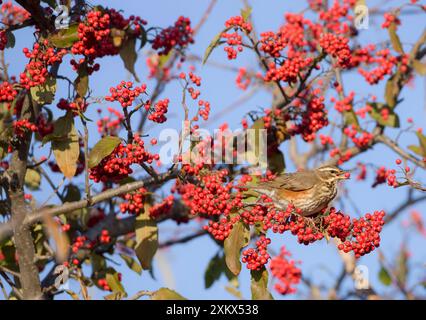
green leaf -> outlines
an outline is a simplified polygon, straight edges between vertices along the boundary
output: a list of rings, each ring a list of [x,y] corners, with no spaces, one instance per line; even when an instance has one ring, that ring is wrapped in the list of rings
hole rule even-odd
[[[252,7],[248,6],[243,9],[241,9],[241,15],[244,20],[244,21],[248,21],[249,18],[252,12]]]
[[[15,46],[16,40],[14,35],[13,32],[7,29],[6,32],[7,40],[6,44],[6,48],[14,48]]]
[[[102,160],[103,159],[112,153],[115,148],[119,145],[121,141],[120,138],[113,136],[105,136],[98,142],[96,144],[90,152],[88,162],[89,168],[92,168],[99,164]]]
[[[53,76],[48,76],[44,84],[32,87],[30,89],[32,99],[38,104],[40,105],[51,104],[53,101],[55,97],[56,89],[56,80]]]
[[[62,29],[48,37],[49,42],[55,46],[57,48],[68,48],[72,46],[73,44],[79,40],[78,33],[78,23],[70,25],[68,29]]]
[[[205,271],[204,277],[205,287],[207,289],[211,287],[215,281],[217,281],[220,277],[223,271],[223,256],[222,258],[218,252],[212,259],[211,259]]]
[[[219,45],[222,34],[222,33],[226,32],[231,28],[225,28],[225,29],[218,33],[212,40],[208,47],[206,48],[202,62],[202,64],[205,64],[212,52],[215,48]]]
[[[409,149],[418,155],[425,157],[426,157],[426,155],[423,151],[423,149],[419,146],[413,145],[409,145],[408,148]]]
[[[124,63],[125,68],[134,76],[135,80],[139,82],[140,81],[135,71],[135,64],[137,60],[137,54],[135,48],[136,38],[130,38],[123,44],[122,45],[119,53]]]
[[[401,42],[399,37],[396,32],[396,28],[397,26],[395,22],[392,22],[388,29],[389,34],[391,43],[394,50],[400,54],[404,54],[404,50],[403,50]]]
[[[122,254],[120,254],[120,256],[125,262],[128,267],[135,272],[140,275],[142,272],[142,268],[138,262],[136,260],[129,256]]]
[[[83,98],[86,94],[88,90],[89,86],[89,76],[86,67],[80,67],[78,70],[78,75],[74,82],[74,86],[79,97]]]
[[[387,269],[382,266],[379,272],[379,275],[378,275],[380,282],[386,286],[388,286],[392,284],[392,280],[390,275]]]
[[[372,118],[377,121],[380,125],[391,127],[399,128],[400,124],[399,118],[397,114],[391,109],[387,108],[387,107],[388,106],[378,103],[369,103],[370,106],[372,106],[372,110],[369,113],[371,117]],[[388,109],[388,115],[386,119],[382,118],[381,110],[386,108]]]
[[[228,238],[225,239],[224,244],[225,260],[226,264],[231,272],[235,275],[239,274],[241,270],[241,261],[240,263],[241,249],[248,245],[250,238],[250,231],[249,227],[245,224],[240,221],[235,223]]]
[[[413,63],[413,67],[419,75],[424,76],[426,75],[426,64],[418,60],[414,60]]]
[[[167,288],[160,288],[160,289],[154,292],[151,296],[151,300],[186,300],[186,299],[175,291]]]
[[[108,285],[113,292],[120,292],[125,294],[125,290],[123,286],[119,280],[119,276],[117,272],[113,269],[111,268],[107,270],[106,276],[106,280]]]
[[[135,231],[136,233],[136,241],[135,252],[140,263],[143,269],[146,270],[151,269],[152,260],[158,248],[158,229],[156,221],[149,216],[149,210],[148,205],[145,205],[145,212],[139,215],[136,219]]]
[[[53,152],[57,163],[61,171],[65,177],[71,179],[75,174],[77,167],[77,163],[79,156],[80,151],[78,134],[76,129],[74,125],[74,119],[71,112],[68,112],[66,115],[60,118],[55,122],[54,129],[54,137],[62,137],[59,139],[54,139],[51,143]]]
[[[81,194],[80,190],[76,185],[72,184],[68,184],[65,188],[64,193],[65,193],[64,200],[65,202],[69,202],[78,201],[81,199]]]
[[[252,300],[273,300],[273,298],[271,294],[268,290],[268,272],[265,267],[261,267],[263,268],[260,270],[252,270],[251,273],[251,286]]]
[[[359,128],[359,123],[358,118],[356,114],[353,110],[349,110],[351,111],[344,111],[343,115],[344,119],[345,126],[350,126],[354,125],[357,128]]]
[[[285,162],[283,153],[279,150],[278,150],[275,152],[270,156],[268,156],[268,168],[274,173],[280,173],[284,172],[285,168]]]
[[[28,168],[26,172],[25,179],[25,184],[28,188],[32,190],[36,190],[39,188],[41,180],[41,176],[39,172],[33,169],[29,168]]]
[[[423,154],[426,158],[426,136],[421,133],[422,132],[416,131],[416,134],[419,141],[420,146],[421,150],[422,148]]]
[[[398,91],[396,80],[397,79],[394,74],[387,80],[385,88],[385,99],[386,103],[390,108],[394,108],[396,104],[396,100]]]

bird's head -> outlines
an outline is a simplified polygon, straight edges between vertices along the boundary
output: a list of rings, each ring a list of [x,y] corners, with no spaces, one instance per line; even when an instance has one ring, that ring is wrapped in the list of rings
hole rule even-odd
[[[325,166],[318,168],[315,170],[320,179],[327,182],[332,182],[347,179],[349,179],[350,176],[348,171],[341,170],[341,169],[335,166]]]

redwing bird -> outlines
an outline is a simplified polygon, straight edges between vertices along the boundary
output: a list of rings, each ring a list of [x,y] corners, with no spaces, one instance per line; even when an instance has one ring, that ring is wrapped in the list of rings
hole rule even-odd
[[[292,173],[285,173],[278,176],[273,180],[261,182],[254,186],[246,186],[249,188],[272,199],[277,207],[284,211],[290,203],[300,210],[303,216],[310,216],[315,214],[328,207],[329,203],[334,199],[337,193],[337,183],[341,180],[350,178],[348,172],[342,170],[335,166],[325,166],[312,170],[301,171]]]

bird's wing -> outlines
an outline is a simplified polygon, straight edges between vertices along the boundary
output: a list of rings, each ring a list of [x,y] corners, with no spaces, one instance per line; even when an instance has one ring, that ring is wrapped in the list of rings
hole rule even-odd
[[[302,191],[310,189],[314,186],[318,178],[311,172],[299,172],[295,173],[285,173],[278,176],[273,180],[264,182],[260,182],[255,186],[251,186],[252,189],[283,189],[293,191]]]

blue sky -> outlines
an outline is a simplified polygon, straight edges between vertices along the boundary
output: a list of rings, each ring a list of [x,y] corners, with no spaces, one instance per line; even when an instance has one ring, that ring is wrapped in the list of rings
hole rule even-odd
[[[187,298],[196,299],[230,299],[235,298],[224,289],[228,282],[223,277],[208,290],[204,290],[204,271],[209,261],[218,251],[217,245],[206,236],[189,243],[160,251],[155,260],[155,280],[146,271],[140,277],[126,268],[120,258],[115,256],[110,258],[122,265],[117,267],[123,274],[123,283],[130,295],[140,290],[155,290],[164,286],[171,287]],[[208,65],[197,66],[196,73],[202,77],[202,97],[211,101],[213,118],[226,109],[228,113],[208,124],[210,129],[216,128],[225,121],[234,129],[238,127],[242,116],[251,110],[270,107],[272,97],[264,92],[259,92],[238,107],[227,108],[245,94],[235,86],[235,73]],[[285,245],[293,254],[294,258],[302,261],[302,273],[316,284],[328,286],[341,270],[341,262],[334,245],[325,241],[307,246],[299,245],[293,236],[286,234],[272,237],[272,250],[278,253],[280,245]],[[92,3],[122,9],[125,15],[139,15],[148,21],[149,25],[165,27],[171,24],[181,15],[189,17],[195,26],[210,1],[204,0],[177,0],[134,1],[101,1]],[[393,211],[406,197],[408,188],[393,189],[383,185],[371,190],[373,175],[371,171],[366,182],[349,181],[345,186],[351,200],[335,206],[354,217],[376,210]],[[238,15],[243,6],[241,1],[229,1],[219,0],[208,20],[197,36],[190,50],[191,54],[202,56],[211,39],[223,28],[224,23],[229,17]],[[257,31],[275,30],[282,23],[285,11],[296,12],[305,7],[304,1],[288,1],[265,0],[252,2],[254,23]],[[415,126],[425,128],[425,79],[417,76],[412,86],[403,90],[404,101],[397,111],[400,115],[402,127],[407,127],[407,117],[415,118]],[[90,86],[94,97],[107,95],[109,87],[114,86],[122,80],[132,80],[131,76],[125,70],[119,57],[107,57],[100,60],[101,70],[90,77]],[[401,226],[402,220],[407,218],[410,210],[416,208],[425,219],[426,204],[423,202],[401,213],[398,219],[386,227],[382,235],[381,249],[389,259],[396,255],[405,233]],[[22,52],[23,47],[30,46],[33,39],[32,30],[16,31],[16,48],[6,50],[6,59],[10,64],[9,74],[18,75],[26,60]],[[402,17],[402,24],[398,31],[405,49],[409,49],[425,27],[424,15],[410,15]],[[149,137],[155,137],[159,130],[168,126],[179,127],[181,109],[179,105],[181,90],[177,84],[171,84],[161,96],[170,98],[171,102],[169,109],[170,121],[148,131]],[[383,97],[383,83],[370,88],[357,73],[350,73],[343,76],[346,93],[354,89],[357,94],[355,100],[360,100],[370,94],[377,94],[379,102]],[[383,146],[375,146],[373,150],[344,165],[343,168],[353,168],[357,161],[395,167],[394,162],[397,156]],[[412,257],[412,263],[417,266],[415,279],[424,276],[424,264],[426,260],[425,238],[411,232],[408,239]],[[210,55],[210,60],[238,67],[257,68],[256,56],[247,50],[235,61],[227,61],[225,52],[220,47]],[[370,18],[370,28],[361,31],[360,40],[362,44],[383,42],[387,33],[379,27],[384,18],[380,15]],[[160,225],[160,241],[189,234],[201,228],[198,224],[182,225],[167,222]],[[359,264],[369,267],[370,280],[374,286],[386,291],[376,280],[379,269],[377,251],[359,260]],[[148,84],[148,91],[154,84],[146,78],[148,73],[145,62],[146,47],[141,52],[135,69],[141,81]],[[240,288],[245,298],[250,298],[250,285],[249,272],[243,268],[240,278]],[[415,134],[407,133],[399,139],[403,147],[416,143]],[[89,106],[88,118],[96,119],[96,108],[107,108],[107,104]],[[42,203],[49,192],[44,191],[33,193],[38,202]],[[63,81],[57,91],[57,100],[66,93],[67,85]],[[99,137],[93,124],[93,133],[90,137],[90,144],[95,143]],[[72,75],[68,64],[64,63],[60,74]],[[409,1],[387,1],[386,8]],[[95,298],[102,298],[102,293],[96,290],[92,293]],[[388,129],[388,134],[394,138],[398,130]],[[417,178],[425,182],[425,172],[419,173]],[[382,1],[367,1],[372,8]],[[47,148],[36,150],[39,155],[46,153]],[[62,178],[56,173],[53,179],[58,183]],[[350,289],[353,284],[348,279],[344,285]],[[295,169],[288,159],[288,171]],[[305,287],[300,285],[300,293],[306,292]],[[285,154],[287,150],[286,143],[282,149]],[[274,292],[275,298],[282,298]],[[301,297],[297,295],[285,298]]]

